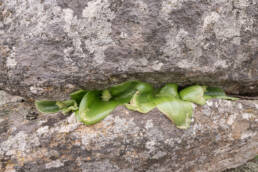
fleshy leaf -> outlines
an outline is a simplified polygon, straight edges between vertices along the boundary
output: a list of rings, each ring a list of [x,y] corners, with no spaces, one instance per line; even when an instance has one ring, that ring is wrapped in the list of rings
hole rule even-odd
[[[147,113],[156,107],[155,100],[155,99],[152,92],[146,92],[148,93],[137,91],[133,97],[130,102],[130,104],[126,104],[126,107],[131,110],[137,111],[143,113]]]
[[[56,104],[60,109],[67,108],[71,106],[75,106],[76,105],[77,107],[77,104],[75,100],[66,100],[64,101],[57,101]]]
[[[153,88],[151,84],[142,82],[140,82],[136,85],[135,89],[140,92],[143,93],[149,92],[153,92]]]
[[[135,87],[138,82],[139,81],[129,81],[122,83],[111,87],[111,88],[108,89],[112,97],[118,96],[122,95],[130,90],[136,89],[135,88]]]
[[[35,104],[37,110],[43,113],[55,113],[59,111],[61,109],[56,105],[56,101],[51,101],[43,100],[41,101],[36,101]]]
[[[134,89],[129,89],[128,91],[124,92],[121,94],[113,98],[112,100],[115,101],[119,102],[120,104],[129,103],[133,96],[136,92],[136,90]]]
[[[75,113],[75,117],[77,121],[81,121],[79,115],[79,110],[78,110],[73,113]]]
[[[130,102],[130,104],[126,104],[126,107],[131,110],[137,111],[142,113],[146,113],[153,109],[156,105],[155,104],[155,100],[153,94],[153,88],[150,84],[142,82],[139,82],[135,87],[136,91],[137,90],[135,94],[133,96]]]
[[[130,102],[131,99],[134,94],[135,94],[136,90],[135,88],[138,82],[139,81],[128,81],[114,86],[108,89],[112,97],[111,100],[113,101],[120,102],[118,103],[122,104]]]
[[[62,112],[64,114],[69,113],[69,112],[78,110],[78,106],[75,100],[67,100],[63,101],[57,101],[56,104]]]
[[[204,94],[208,96],[214,97],[219,96],[226,96],[226,95],[223,89],[216,87],[207,87],[207,89],[206,89]]]
[[[109,101],[111,98],[112,97],[109,91],[109,90],[106,89],[102,91],[102,100],[105,101]]]
[[[119,104],[129,103],[132,98],[137,91],[142,92],[149,92],[153,91],[153,88],[150,84],[136,81],[130,81],[116,86],[115,86],[109,89],[111,93],[112,97],[113,96],[111,100],[113,100],[119,102]],[[114,88],[116,88],[120,91],[119,92],[114,90]],[[128,89],[123,89],[126,88]]]
[[[72,106],[65,108],[62,109],[62,113],[65,114],[66,114],[72,111],[73,112],[78,110],[78,106],[76,105],[77,106]]]
[[[216,87],[208,87],[205,92],[204,95],[205,99],[207,100],[213,98],[225,99],[230,100],[238,100],[238,98],[227,96],[223,89]]]
[[[192,114],[193,110],[193,104],[190,102],[184,101],[177,98],[171,97],[166,97],[162,96],[164,97],[157,97],[156,100],[157,108],[171,120],[175,124],[177,128],[184,129],[185,129],[189,128],[191,121]]]
[[[178,90],[178,86],[179,85],[170,83],[168,84],[167,84],[163,87],[161,89],[159,93],[158,92],[158,96],[170,96],[174,97],[179,98]]]
[[[207,102],[206,101],[204,97],[204,93],[206,89],[206,87],[205,86],[193,85],[195,86],[191,86],[187,87],[180,91],[179,96],[180,94],[181,99],[185,101],[189,101],[200,105],[203,105]]]
[[[228,96],[218,96],[215,98],[229,100],[234,100],[232,101],[236,100],[239,100],[239,98]]]
[[[85,90],[80,89],[80,90],[74,92],[70,94],[71,99],[76,101],[78,105],[79,103],[80,105],[80,102],[85,94],[88,92]]]
[[[113,110],[119,103],[115,101],[111,101],[107,102],[106,101],[102,101],[100,97],[101,96],[101,92],[99,91],[89,91],[83,98],[80,104],[79,109],[79,117],[81,121],[87,125],[91,125],[96,123],[104,119],[109,113],[113,111]]]

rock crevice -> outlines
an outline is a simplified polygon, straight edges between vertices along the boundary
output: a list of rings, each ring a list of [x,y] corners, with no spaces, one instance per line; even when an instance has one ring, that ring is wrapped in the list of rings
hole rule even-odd
[[[98,124],[91,126],[86,126],[77,122],[73,114],[69,116],[65,116],[61,114],[39,115],[37,119],[29,121],[24,117],[30,115],[32,109],[26,102],[22,102],[19,97],[13,97],[1,91],[0,93],[0,167],[4,172],[15,170],[18,172],[26,171],[30,172],[39,171],[53,171],[57,172],[66,171],[94,171],[98,172],[107,171],[117,172],[123,171],[127,172],[136,171],[179,171],[177,172],[190,171],[216,172],[236,167],[255,157],[258,153],[258,100],[240,100],[236,101],[218,100],[209,100],[205,106],[196,106],[194,111],[193,120],[190,128],[186,130],[181,130],[177,128],[163,115],[156,109],[144,115],[137,112],[129,111],[123,107],[118,107],[106,118]]]

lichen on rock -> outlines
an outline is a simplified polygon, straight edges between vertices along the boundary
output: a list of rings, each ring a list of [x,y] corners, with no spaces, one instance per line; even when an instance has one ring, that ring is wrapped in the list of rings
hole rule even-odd
[[[257,2],[253,1],[207,1],[209,2],[186,0],[139,1],[89,0],[84,1],[80,0],[39,1],[33,2],[25,0],[18,1],[6,0],[1,3],[0,44],[0,88],[10,92],[28,97],[36,97],[63,98],[68,91],[65,85],[74,85],[73,90],[77,88],[93,89],[102,89],[109,85],[120,83],[126,80],[137,79],[159,85],[174,81],[182,86],[198,83],[211,86],[222,86],[228,93],[253,95],[258,93],[256,48],[257,50]],[[31,87],[43,90],[36,92],[31,92]]]
[[[197,106],[195,108],[193,123],[189,129],[185,130],[178,129],[156,109],[145,115],[141,115],[137,112],[129,111],[123,107],[119,107],[101,122],[92,126],[86,126],[78,122],[73,114],[69,116],[64,116],[60,113],[48,115],[39,115],[37,119],[29,121],[24,118],[32,109],[26,102],[20,102],[17,100],[0,105],[0,149],[1,169],[7,170],[26,171],[33,171],[34,168],[40,171],[82,171],[86,169],[90,171],[102,171],[107,168],[110,171],[155,171],[159,170],[172,171],[221,171],[241,165],[248,160],[253,158],[257,153],[257,140],[258,104],[257,100],[239,100],[234,102],[225,100],[209,100],[206,105],[201,107]],[[0,93],[6,97],[6,93],[0,92]]]

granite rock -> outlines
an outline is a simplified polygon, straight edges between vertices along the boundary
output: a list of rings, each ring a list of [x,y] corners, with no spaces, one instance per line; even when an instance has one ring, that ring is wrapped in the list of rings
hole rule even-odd
[[[224,171],[227,172],[254,172],[258,171],[258,155],[256,158],[250,161],[243,165],[236,168],[231,169]]]
[[[169,120],[156,109],[144,115],[136,112],[129,111],[123,107],[118,107],[106,118],[101,122],[92,126],[86,126],[76,121],[74,115],[66,116],[58,113],[49,115],[40,115],[34,120],[26,120],[26,116],[30,115],[33,111],[30,105],[25,102],[17,102],[4,100],[5,104],[0,106],[0,169],[4,172],[67,172],[72,171],[77,172],[86,172],[90,171],[99,172],[146,172],[165,172],[169,171],[182,172],[188,171],[209,172],[218,172],[239,166],[252,159],[258,154],[258,100],[240,100],[236,101],[216,100],[209,100],[205,106],[196,106],[194,111],[193,120],[190,128],[186,130],[177,129]],[[0,91],[0,95],[4,93]]]
[[[57,98],[64,97],[70,92],[78,88],[95,89],[103,88],[126,80],[137,79],[149,82],[159,86],[165,83],[172,82],[178,83],[182,86],[195,83],[223,87],[229,94],[258,95],[258,0],[138,0],[19,0],[0,0],[0,88],[17,95],[22,95],[26,97],[40,97]]]

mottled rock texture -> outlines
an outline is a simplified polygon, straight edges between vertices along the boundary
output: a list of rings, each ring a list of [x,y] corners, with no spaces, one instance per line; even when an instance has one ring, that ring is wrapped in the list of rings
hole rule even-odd
[[[226,172],[257,172],[258,170],[258,155],[256,158],[239,167],[232,169],[224,171]]]
[[[258,93],[258,0],[111,0],[0,0],[0,88],[10,92],[28,97],[62,97],[72,90],[81,87],[90,89],[95,88],[100,88],[129,79],[139,79],[159,85],[169,82],[174,82],[184,85],[196,83],[224,87],[229,93],[254,95]]]
[[[29,105],[24,102],[20,102],[14,103],[14,99],[10,99],[5,96],[7,100],[1,99],[0,102],[4,100],[5,104],[0,106],[0,169],[4,172],[101,172],[166,172],[170,171],[177,172],[218,172],[238,166],[255,157],[258,153],[258,100],[239,100],[234,102],[223,100],[209,100],[205,106],[196,106],[192,126],[187,130],[179,130],[166,118],[158,110],[154,110],[149,113],[144,115],[136,112],[129,111],[122,107],[118,107],[113,113],[100,123],[89,127],[79,123],[75,119],[73,115],[69,116],[65,116],[61,114],[39,115],[37,119],[29,121],[24,118],[32,117],[33,111]],[[17,102],[22,99],[16,98]],[[4,93],[0,91],[0,95]]]

